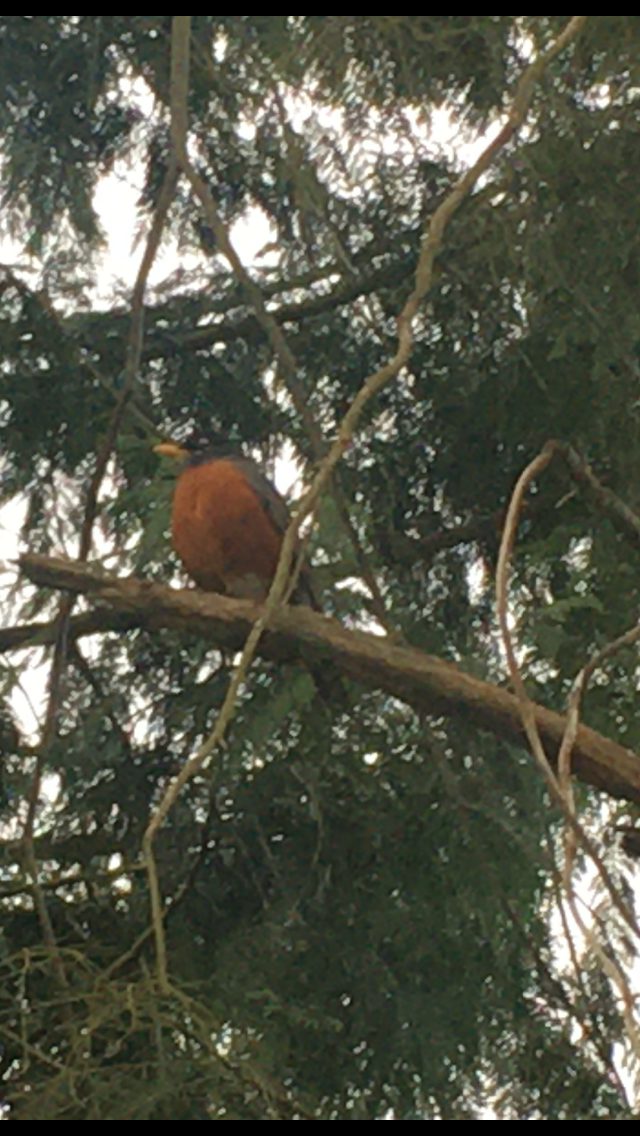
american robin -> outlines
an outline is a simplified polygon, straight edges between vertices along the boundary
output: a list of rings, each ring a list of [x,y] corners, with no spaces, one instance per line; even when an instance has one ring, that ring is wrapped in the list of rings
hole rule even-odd
[[[285,501],[253,460],[246,457],[224,439],[212,441],[162,442],[154,447],[156,452],[176,459],[181,466],[173,498],[172,513],[172,542],[188,574],[202,589],[242,598],[265,599],[277,568],[283,537],[289,522],[289,512]],[[330,661],[321,668],[313,667],[312,676],[323,701],[332,706],[349,707],[343,683]],[[290,600],[321,610],[308,564],[303,564]]]
[[[177,459],[181,467],[174,493],[172,511],[172,543],[188,574],[201,589],[241,598],[265,599],[276,571],[283,539],[289,520],[288,508],[283,498],[263,474],[256,462],[241,453],[225,440],[204,441],[195,439],[182,443],[166,441],[155,446],[155,452]],[[320,610],[308,567],[303,565],[292,598],[292,602],[303,603]]]

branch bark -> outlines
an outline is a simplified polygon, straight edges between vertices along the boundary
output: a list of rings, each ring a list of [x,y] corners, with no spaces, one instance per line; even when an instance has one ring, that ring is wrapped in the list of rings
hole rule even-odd
[[[519,743],[526,743],[518,699],[505,689],[479,679],[437,657],[390,643],[380,636],[346,629],[338,622],[301,607],[274,612],[256,653],[277,661],[296,659],[311,665],[329,661],[344,676],[370,688],[383,690],[424,713],[459,717],[499,737]],[[20,561],[23,572],[34,584],[84,595],[92,608],[72,621],[69,635],[77,637],[142,627],[150,631],[170,629],[185,635],[197,635],[222,648],[241,649],[263,609],[257,604],[187,589],[177,590],[133,578],[110,577],[80,563],[27,554]],[[615,797],[640,803],[640,757],[616,742],[581,724],[574,744],[572,768],[576,778]],[[554,764],[567,724],[566,718],[534,702],[531,710],[550,761]],[[53,640],[55,625],[30,625],[31,638],[18,641],[18,628],[0,632],[0,651],[20,649]]]

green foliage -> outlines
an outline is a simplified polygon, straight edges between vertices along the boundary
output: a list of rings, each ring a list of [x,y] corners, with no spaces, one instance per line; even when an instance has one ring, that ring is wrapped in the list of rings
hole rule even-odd
[[[71,651],[35,834],[42,891],[69,985],[62,990],[16,844],[36,757],[27,740],[3,729],[1,1067],[10,1119],[383,1119],[477,1119],[494,1107],[501,1119],[629,1119],[610,1056],[620,1026],[599,973],[567,974],[553,964],[548,923],[556,822],[528,754],[459,720],[424,717],[382,692],[350,689],[351,709],[326,707],[299,666],[255,663],[224,747],[184,790],[157,837],[172,994],[158,996],[140,842],[154,803],[212,727],[226,690],[233,660],[196,639],[134,631],[79,642]],[[557,35],[564,17],[193,16],[189,146],[228,226],[259,212],[268,221],[270,246],[249,267],[296,358],[297,401],[274,383],[272,352],[263,330],[182,182],[172,205],[166,237],[200,264],[148,292],[142,365],[103,490],[94,551],[113,569],[167,582],[176,576],[166,534],[170,486],[150,449],[157,436],[188,427],[224,430],[267,460],[289,443],[307,477],[315,459],[301,405],[329,439],[361,383],[395,348],[396,316],[410,290],[423,224],[454,180],[458,166],[424,125],[437,105],[476,132],[505,110],[522,63]],[[640,500],[638,372],[638,19],[602,16],[546,70],[526,127],[450,224],[406,371],[370,405],[335,478],[392,624],[411,644],[499,682],[503,680],[490,606],[498,526],[516,477],[549,437],[561,437],[585,453],[608,486],[635,508]],[[28,501],[22,546],[43,551],[76,548],[86,492],[121,386],[130,311],[121,296],[98,307],[93,286],[101,235],[92,195],[102,176],[135,179],[144,225],[152,214],[168,159],[169,17],[12,17],[0,19],[0,123],[5,229],[19,253],[0,269],[0,435],[3,501]],[[512,596],[532,694],[557,710],[589,654],[630,626],[640,605],[636,555],[557,463],[534,485],[518,534]],[[356,552],[334,501],[326,500],[311,544],[330,611],[351,625],[370,625],[371,605]],[[633,651],[616,658],[585,700],[585,720],[639,750]],[[44,655],[6,656],[0,680],[8,704]],[[48,596],[20,593],[20,620],[54,608]],[[624,880],[624,868],[612,847],[609,867]]]

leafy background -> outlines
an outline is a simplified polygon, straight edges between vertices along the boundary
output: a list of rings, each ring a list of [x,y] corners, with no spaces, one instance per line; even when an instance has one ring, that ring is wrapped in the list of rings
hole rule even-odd
[[[558,823],[528,754],[457,719],[426,718],[387,694],[353,687],[349,713],[321,705],[302,669],[255,662],[225,746],[184,791],[158,836],[157,853],[164,897],[177,900],[166,921],[172,996],[156,990],[146,877],[137,866],[142,832],[161,791],[213,725],[233,660],[196,639],[135,631],[71,647],[34,830],[39,877],[68,983],[62,986],[36,910],[20,841],[41,733],[10,717],[46,653],[36,649],[2,656],[3,749],[1,1058],[9,1119],[485,1119],[631,1119],[637,1070],[608,984],[583,941],[558,924]],[[192,16],[189,151],[228,229],[259,217],[269,241],[248,267],[295,358],[296,398],[274,379],[274,356],[263,329],[184,178],[174,196],[146,307],[142,361],[103,489],[93,551],[113,569],[169,582],[178,570],[166,534],[171,484],[150,448],[155,436],[190,427],[223,429],[270,465],[285,452],[308,479],[317,457],[300,400],[328,440],[366,377],[396,349],[396,317],[410,291],[423,227],[486,132],[495,130],[523,66],[561,31],[567,17],[457,16]],[[493,681],[505,681],[493,614],[492,583],[503,510],[521,469],[551,436],[571,442],[632,509],[639,503],[638,18],[599,16],[543,72],[527,122],[452,220],[421,312],[409,365],[368,407],[336,476],[354,534],[380,589],[388,625],[410,643]],[[0,426],[2,497],[25,550],[75,554],[87,487],[122,388],[131,299],[128,287],[105,289],[99,270],[106,246],[94,199],[105,178],[137,185],[138,244],[146,237],[169,160],[170,17],[10,17],[0,20],[2,226],[7,253],[0,271]],[[556,466],[534,486],[518,536],[512,593],[519,646],[535,700],[562,710],[571,680],[593,651],[635,623],[639,599],[637,555]],[[311,544],[328,611],[350,625],[371,626],[374,612],[352,541],[328,495]],[[639,751],[635,651],[617,655],[588,695],[583,713],[591,726]],[[632,899],[635,874],[610,832],[630,811],[582,791],[581,804],[615,879]],[[7,624],[56,611],[51,595],[23,587],[4,577]],[[603,943],[631,969],[635,956],[604,896],[594,891]],[[447,112],[453,144],[432,128]],[[141,248],[121,249],[136,265]]]

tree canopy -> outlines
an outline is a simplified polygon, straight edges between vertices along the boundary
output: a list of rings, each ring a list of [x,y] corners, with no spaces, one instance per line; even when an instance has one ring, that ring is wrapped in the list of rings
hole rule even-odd
[[[630,976],[637,953],[633,811],[640,798],[635,629],[640,604],[639,197],[639,17],[388,16],[8,17],[0,18],[2,241],[0,272],[0,463],[3,535],[18,535],[22,564],[4,563],[0,669],[2,907],[0,1049],[7,1120],[631,1119],[640,1058]],[[167,535],[172,481],[152,445],[192,430],[224,432],[273,472],[293,462],[299,494],[313,484],[305,536],[326,616],[175,590],[186,585]],[[96,198],[135,188],[135,241],[118,248],[120,281],[105,276],[105,249],[120,220]],[[262,617],[268,625],[233,699],[227,693],[244,640]],[[344,697],[320,697],[310,666],[339,673]],[[506,517],[516,481],[539,454],[517,516]],[[582,723],[554,773],[571,706]],[[591,660],[578,709],[576,678]],[[495,572],[506,597],[496,611]]]

